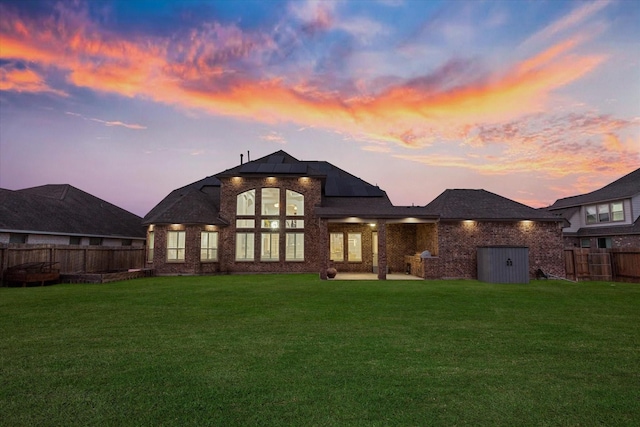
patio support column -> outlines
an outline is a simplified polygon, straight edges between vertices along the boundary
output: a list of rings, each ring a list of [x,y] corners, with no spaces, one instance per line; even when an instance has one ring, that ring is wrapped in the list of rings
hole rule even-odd
[[[319,245],[321,253],[319,258],[320,260],[320,280],[327,280],[327,269],[329,266],[329,259],[328,236],[328,222],[325,220],[319,219],[319,225],[320,229],[319,236]]]
[[[386,220],[379,220],[377,224],[378,232],[378,280],[387,280],[387,272],[386,235]]]

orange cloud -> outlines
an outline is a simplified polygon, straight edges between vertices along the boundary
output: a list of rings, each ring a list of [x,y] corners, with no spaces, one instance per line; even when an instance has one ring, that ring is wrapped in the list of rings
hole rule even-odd
[[[32,70],[26,69],[12,69],[0,68],[0,90],[20,92],[30,92],[34,93],[43,92],[47,92],[56,94],[60,96],[68,96],[65,92],[51,88],[45,83],[43,78],[37,73]]]
[[[545,170],[552,175],[564,175],[569,170],[599,170],[607,163],[626,167],[639,157],[619,136],[633,125],[620,120],[589,116],[560,118],[564,125],[545,123],[549,130],[532,123],[531,116],[547,111],[555,90],[578,80],[605,61],[605,55],[575,53],[586,39],[582,37],[569,37],[505,69],[479,75],[454,64],[412,81],[395,82],[376,92],[362,91],[367,85],[355,80],[349,93],[318,84],[312,76],[297,71],[290,74],[261,72],[263,57],[278,53],[279,45],[267,35],[247,33],[232,25],[211,24],[190,32],[185,37],[168,39],[138,36],[130,39],[105,31],[83,13],[61,13],[57,18],[42,21],[28,20],[6,11],[0,17],[0,38],[2,58],[32,63],[64,72],[69,84],[129,97],[141,97],[187,109],[195,109],[267,123],[293,122],[306,127],[322,128],[368,142],[367,149],[385,150],[390,146],[437,149],[438,144],[463,143],[472,150],[468,156],[407,156],[409,160],[432,164],[471,168],[485,174],[499,174],[522,170]],[[47,89],[41,77],[33,73],[4,70],[1,82],[3,90]],[[331,7],[323,3],[310,9],[298,8],[297,12],[309,24],[308,31],[324,31],[334,25]],[[590,7],[576,12],[548,30],[554,36],[593,15],[599,7]],[[598,143],[585,139],[587,134],[603,136]],[[496,158],[489,158],[487,148],[496,144],[500,146],[491,153]],[[557,140],[572,141],[563,147]],[[122,126],[123,122],[110,122]]]

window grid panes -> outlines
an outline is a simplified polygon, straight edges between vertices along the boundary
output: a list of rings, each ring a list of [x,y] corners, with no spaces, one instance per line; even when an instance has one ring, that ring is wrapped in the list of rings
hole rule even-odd
[[[255,228],[255,220],[253,219],[237,219],[236,222],[236,228]]]
[[[276,218],[271,218],[267,219],[262,219],[261,226],[261,228],[266,229],[270,229],[275,230],[279,229],[279,220]]]
[[[186,231],[167,231],[167,261],[184,261],[185,257],[185,245]]]
[[[275,216],[279,215],[280,209],[280,188],[262,188],[261,193],[262,198],[261,205],[262,206],[261,211],[262,215],[270,215]]]
[[[362,233],[348,233],[348,261],[353,262],[357,262],[362,261]]]
[[[288,218],[286,220],[286,228],[289,229],[303,229],[304,227],[304,219]]]
[[[330,233],[330,259],[337,262],[342,262],[344,259],[344,238],[343,233]]]
[[[624,221],[623,203],[621,202],[611,203],[611,209],[612,221]]]
[[[201,232],[201,261],[216,261],[218,258],[218,232]]]
[[[254,261],[254,233],[236,233],[236,260],[241,261]]]
[[[261,233],[261,261],[279,261],[279,233]]]
[[[255,216],[255,190],[249,190],[242,193],[237,196],[237,207],[236,214],[239,216]]]
[[[304,216],[304,196],[301,194],[291,190],[286,190],[286,216]]]
[[[304,233],[286,233],[286,254],[285,259],[288,261],[304,261]]]
[[[611,222],[624,221],[624,209],[623,202],[615,202],[611,203],[604,203],[596,205],[585,206],[586,218],[586,224],[593,224]]]

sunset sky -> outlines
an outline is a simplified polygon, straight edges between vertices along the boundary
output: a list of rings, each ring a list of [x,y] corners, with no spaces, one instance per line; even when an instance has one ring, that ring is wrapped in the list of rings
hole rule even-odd
[[[425,205],[447,188],[481,188],[535,207],[547,206],[559,198],[592,191],[640,167],[640,1],[439,1],[415,0],[303,1],[198,1],[194,0],[0,1],[0,187],[14,190],[44,184],[70,184],[141,216],[174,189],[240,164],[240,153],[255,159],[281,149],[301,160],[325,160],[385,190],[395,205]]]

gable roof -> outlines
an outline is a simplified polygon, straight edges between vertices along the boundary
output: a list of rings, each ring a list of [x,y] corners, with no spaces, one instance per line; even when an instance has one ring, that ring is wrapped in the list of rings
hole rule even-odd
[[[215,176],[221,178],[239,176],[302,176],[317,177],[323,179],[323,194],[328,197],[386,197],[386,193],[379,188],[345,171],[326,161],[301,161],[281,150],[271,154],[224,171]]]
[[[219,217],[220,199],[220,188],[221,184],[220,180],[213,176],[210,176],[173,191],[167,196],[145,216],[142,223],[148,225],[153,223],[158,224],[185,223],[196,224],[229,225]]]
[[[130,238],[145,238],[146,234],[140,217],[68,184],[46,185],[14,191],[0,188],[0,230],[19,232],[109,237]]]
[[[634,171],[603,187],[590,193],[559,199],[551,206],[547,209],[553,210],[557,209],[593,203],[609,201],[618,199],[629,198],[640,193],[640,167]]]
[[[498,221],[521,220],[550,221],[560,222],[562,219],[544,210],[538,210],[490,192],[484,190],[462,189],[447,189],[425,207],[426,211],[432,214],[439,214],[441,220],[491,220]]]

